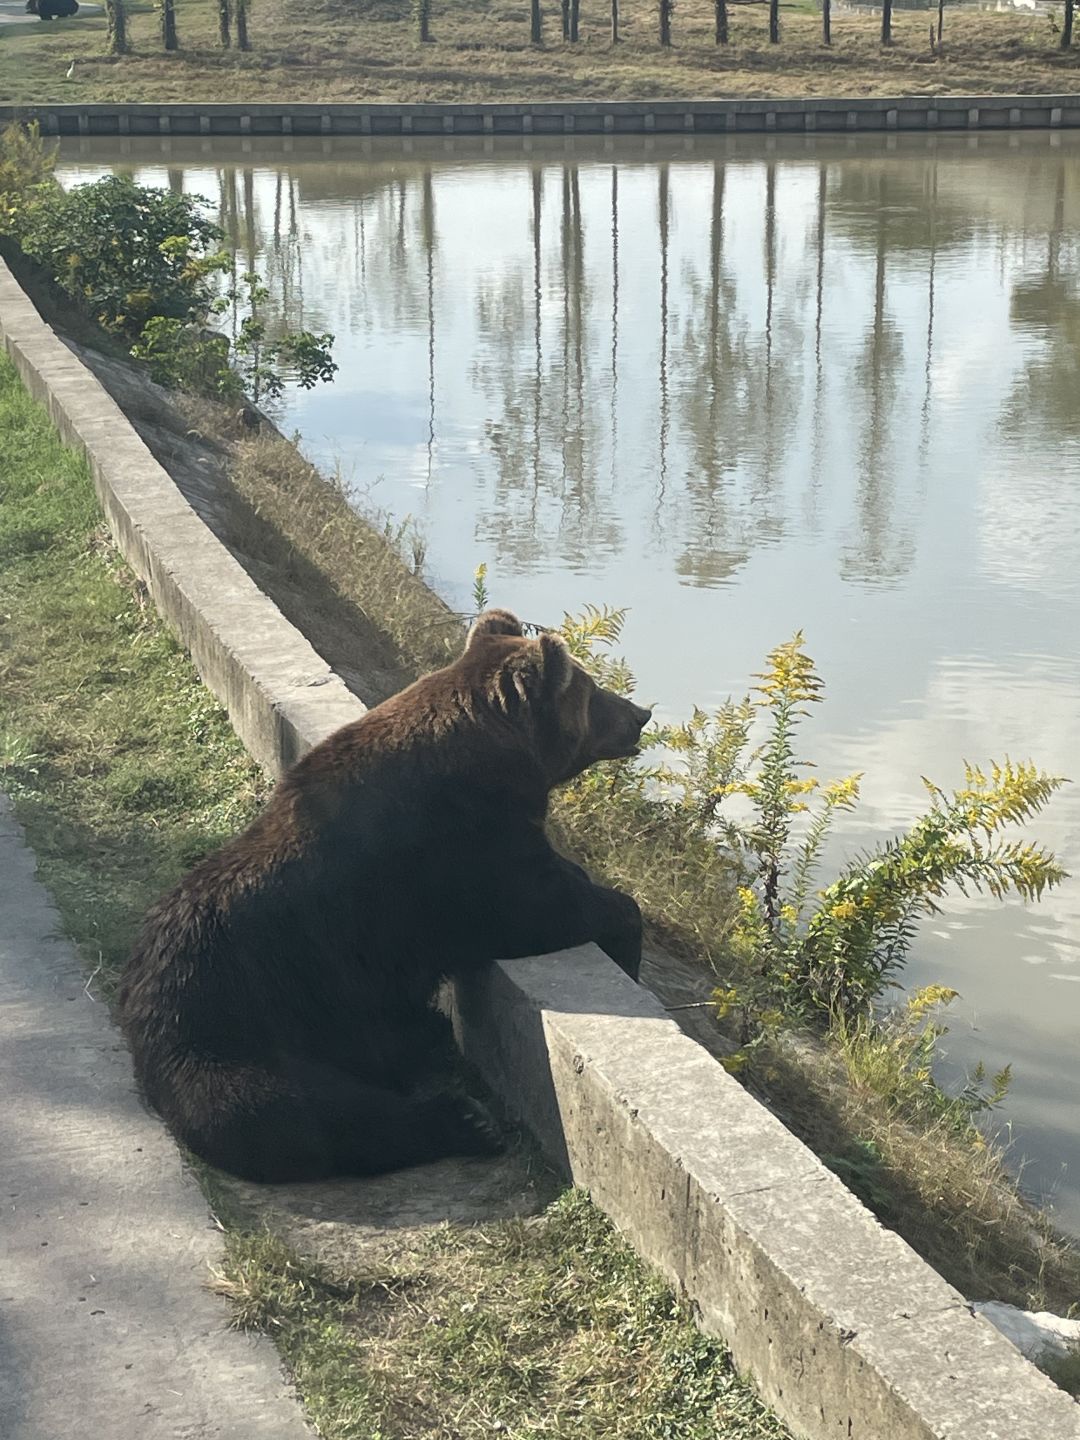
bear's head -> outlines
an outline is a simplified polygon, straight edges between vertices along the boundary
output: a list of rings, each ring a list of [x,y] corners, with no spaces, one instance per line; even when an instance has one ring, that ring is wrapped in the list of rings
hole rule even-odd
[[[596,761],[636,755],[642,730],[652,712],[598,685],[572,655],[563,639],[547,631],[534,638],[525,638],[521,622],[507,610],[493,609],[482,612],[470,629],[461,663],[467,686],[474,697],[481,692],[492,708],[527,735],[550,786],[574,777]]]

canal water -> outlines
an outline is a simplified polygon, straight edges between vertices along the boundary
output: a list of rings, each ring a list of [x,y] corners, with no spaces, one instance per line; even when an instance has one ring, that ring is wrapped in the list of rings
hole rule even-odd
[[[1080,779],[1080,137],[1035,133],[1013,136],[619,139],[496,142],[87,140],[63,142],[60,176],[66,185],[121,168],[148,182],[201,194],[272,289],[272,311],[293,325],[334,331],[340,371],[333,386],[286,394],[282,419],[319,463],[338,467],[361,505],[412,520],[425,538],[431,582],[459,609],[468,610],[473,567],[485,562],[491,599],[545,624],[588,603],[630,607],[624,643],[643,697],[671,718],[743,693],[770,648],[800,629],[826,683],[826,700],[806,727],[804,749],[824,777],[864,771],[862,807],[842,825],[830,861],[895,833],[924,807],[923,774],[947,787],[962,781],[962,762],[1010,756]],[[1080,1233],[1080,788],[1071,787],[1032,829],[1077,876],[1037,907],[958,898],[921,933],[906,978],[956,987],[943,1077],[954,1082],[977,1062],[1013,1065],[1013,1087],[1002,1110],[1025,1181]]]

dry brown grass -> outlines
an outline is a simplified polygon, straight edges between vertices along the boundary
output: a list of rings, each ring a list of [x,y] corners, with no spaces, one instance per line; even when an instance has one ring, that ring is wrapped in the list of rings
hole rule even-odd
[[[783,1040],[762,1057],[750,1082],[790,1128],[844,1180],[888,1227],[895,1230],[962,1294],[971,1299],[991,1298],[1028,1308],[1068,1313],[1080,1295],[1080,1256],[1074,1243],[1056,1231],[1044,1213],[1024,1199],[1008,1169],[1008,1152],[973,1131],[964,1132],[948,1117],[911,1123],[891,1096],[881,1094],[845,1062],[838,1048],[797,1040]]]
[[[246,55],[217,48],[215,13],[207,0],[193,0],[178,9],[182,50],[171,55],[161,52],[155,11],[137,6],[129,22],[135,53],[121,61],[104,55],[104,19],[0,28],[0,102],[131,101],[445,101],[670,98],[744,96],[1060,93],[1077,89],[1077,49],[1063,53],[1046,15],[947,14],[944,54],[931,54],[926,11],[897,13],[892,47],[882,48],[877,15],[836,14],[831,49],[821,45],[819,13],[803,5],[782,6],[782,44],[768,45],[766,6],[732,5],[731,45],[716,47],[711,0],[680,0],[674,19],[674,46],[665,51],[656,44],[656,6],[637,0],[624,6],[621,44],[610,45],[608,0],[583,0],[580,44],[563,45],[557,6],[545,0],[545,45],[528,44],[528,5],[500,0],[435,0],[431,44],[419,44],[408,0],[258,0],[250,12],[254,50]],[[70,57],[76,60],[75,77],[64,80]]]
[[[254,512],[289,542],[290,547],[325,576],[337,594],[393,646],[397,688],[424,672],[448,663],[460,650],[464,623],[420,578],[423,544],[408,526],[395,526],[376,515],[361,518],[338,480],[324,477],[300,454],[295,445],[266,425],[254,433],[238,425],[224,408],[178,395],[177,404],[202,434],[210,434],[223,448],[228,479]]]

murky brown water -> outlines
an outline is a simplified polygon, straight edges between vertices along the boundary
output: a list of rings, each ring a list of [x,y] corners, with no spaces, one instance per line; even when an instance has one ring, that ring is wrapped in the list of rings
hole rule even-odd
[[[744,689],[770,647],[801,627],[829,690],[805,743],[824,775],[865,771],[863,808],[843,829],[839,849],[859,848],[910,820],[924,803],[920,775],[955,784],[962,758],[1023,757],[1080,778],[1080,136],[534,142],[489,143],[101,141],[65,142],[61,177],[68,183],[115,167],[206,195],[269,281],[290,322],[337,332],[335,386],[288,396],[286,415],[316,459],[339,463],[358,495],[422,527],[433,582],[465,610],[474,566],[486,561],[492,598],[545,623],[588,602],[631,606],[624,642],[644,696],[672,717]],[[1031,1185],[1054,1192],[1062,1220],[1080,1229],[1080,877],[1036,908],[957,901],[922,936],[908,973],[913,984],[936,980],[958,988],[948,1068],[1013,1062],[1015,1079],[1005,1110]],[[1036,830],[1080,876],[1080,790],[1058,797]]]

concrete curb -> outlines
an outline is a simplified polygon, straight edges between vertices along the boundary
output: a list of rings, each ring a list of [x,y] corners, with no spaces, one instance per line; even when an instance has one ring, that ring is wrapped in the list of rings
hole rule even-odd
[[[738,1363],[754,1373],[766,1401],[808,1440],[1080,1440],[1080,1408],[1033,1367],[900,1239],[884,1229],[812,1154],[598,951],[582,951],[501,965],[457,996],[458,1028],[464,1048],[567,1173],[587,1188],[637,1245],[695,1304],[705,1327],[730,1343]],[[0,333],[31,390],[44,400],[66,439],[87,453],[116,540],[230,714],[241,738],[269,769],[280,772],[305,748],[364,710],[205,528],[99,386],[41,319],[0,262]]]
[[[0,1433],[8,1440],[68,1440],[81,1434],[111,1440],[299,1440],[313,1436],[287,1386],[271,1342],[228,1330],[227,1306],[206,1288],[210,1266],[221,1263],[222,1237],[210,1220],[205,1199],[163,1127],[144,1110],[135,1091],[130,1064],[104,1004],[93,1000],[73,946],[59,937],[62,922],[34,873],[34,859],[0,795],[0,1005],[4,1038],[0,1051],[0,1142],[4,1196],[0,1219]]]
[[[493,1087],[535,1131],[546,1153],[586,1189],[633,1243],[694,1305],[704,1329],[727,1340],[739,1368],[753,1375],[763,1397],[798,1435],[822,1440],[1056,1440],[1080,1436],[1080,1408],[971,1311],[967,1302],[895,1234],[884,1229],[827,1168],[670,1019],[653,996],[631,983],[595,946],[560,956],[502,963],[457,992],[455,1023],[462,1047]]]
[[[1046,96],[926,96],[769,99],[698,99],[659,101],[603,101],[386,104],[126,104],[120,103],[0,106],[0,125],[11,120],[38,121],[45,135],[199,135],[203,136],[322,135],[401,136],[619,134],[917,132],[1080,128],[1080,94]]]

